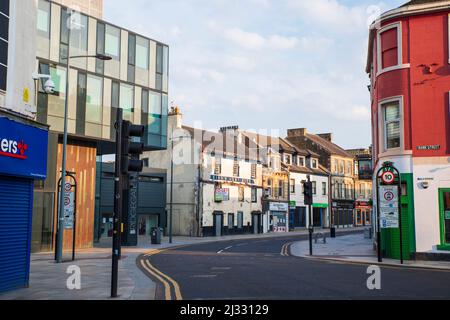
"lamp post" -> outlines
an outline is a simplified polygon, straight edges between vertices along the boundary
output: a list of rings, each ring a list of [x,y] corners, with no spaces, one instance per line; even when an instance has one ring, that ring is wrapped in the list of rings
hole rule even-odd
[[[86,58],[94,58],[105,61],[113,59],[112,58],[103,54],[91,55],[84,55],[70,56],[70,27],[69,30],[69,43],[66,61],[67,62],[66,71],[66,81],[64,119],[63,145],[62,152],[61,180],[61,184],[58,213],[58,221],[56,251],[56,257],[57,263],[62,263],[63,239],[64,215],[64,188],[66,177],[66,169],[67,157],[66,152],[68,131],[67,133],[68,111],[69,89],[69,81],[70,63],[71,59]]]

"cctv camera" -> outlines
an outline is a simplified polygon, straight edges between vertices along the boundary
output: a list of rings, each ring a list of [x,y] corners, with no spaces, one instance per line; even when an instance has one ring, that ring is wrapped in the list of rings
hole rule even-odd
[[[49,79],[45,82],[44,87],[44,89],[47,94],[53,94],[55,91],[55,86],[54,82],[50,79]]]

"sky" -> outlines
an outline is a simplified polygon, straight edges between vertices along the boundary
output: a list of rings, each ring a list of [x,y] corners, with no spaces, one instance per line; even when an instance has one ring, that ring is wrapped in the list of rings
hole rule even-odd
[[[368,89],[369,79],[365,72],[368,40],[368,26],[379,13],[400,6],[405,0],[175,0],[131,0],[125,10],[123,0],[104,0],[104,19],[150,38],[163,42],[170,46],[169,83],[169,101],[181,108],[184,124],[209,129],[217,129],[224,126],[237,125],[242,129],[278,131],[284,137],[287,128],[307,128],[310,133],[333,133],[333,141],[344,148],[368,147],[371,143],[370,102]]]

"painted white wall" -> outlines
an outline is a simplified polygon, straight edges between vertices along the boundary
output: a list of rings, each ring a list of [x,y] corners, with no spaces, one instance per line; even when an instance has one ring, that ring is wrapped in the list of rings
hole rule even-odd
[[[26,116],[34,118],[35,104],[34,98],[35,94],[35,84],[31,76],[36,72],[35,68],[36,58],[35,60],[36,44],[36,16],[37,9],[35,0],[22,0],[20,1],[10,1],[10,14],[9,35],[8,58],[7,92],[0,101],[0,106]],[[24,90],[28,90],[29,94],[29,101],[24,101]]]
[[[440,236],[439,199],[439,188],[450,188],[450,157],[439,157],[437,158],[414,158],[413,174],[414,180],[414,200],[415,214],[416,248],[417,252],[423,252],[433,250],[441,243]],[[427,189],[423,188],[421,179],[427,179],[429,186]]]

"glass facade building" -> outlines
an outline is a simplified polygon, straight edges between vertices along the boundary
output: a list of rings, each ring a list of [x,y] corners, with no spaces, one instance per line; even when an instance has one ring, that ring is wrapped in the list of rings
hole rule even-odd
[[[117,109],[124,109],[124,118],[136,124],[146,125],[146,135],[143,142],[148,150],[166,149],[167,143],[168,79],[169,50],[167,45],[161,43],[78,12],[70,21],[70,10],[51,1],[39,0],[37,15],[37,67],[40,73],[51,75],[56,86],[54,95],[46,95],[41,84],[39,88],[37,120],[50,125],[50,131],[63,132],[63,122],[65,97],[69,94],[69,134],[110,141],[115,139],[114,126]],[[104,54],[113,58],[109,61],[103,61],[92,58],[71,59],[70,80],[70,91],[66,94],[66,60],[68,50],[72,56]]]

